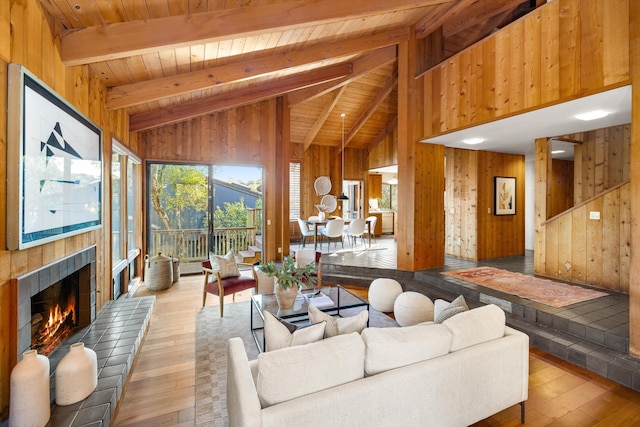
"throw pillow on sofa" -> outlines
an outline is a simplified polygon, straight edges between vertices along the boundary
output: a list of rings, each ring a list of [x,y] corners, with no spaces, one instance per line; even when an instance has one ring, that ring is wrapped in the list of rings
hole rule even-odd
[[[461,295],[449,303],[446,301],[441,299],[437,299],[434,304],[434,323],[442,323],[446,320],[458,314],[470,310],[463,296]]]
[[[368,310],[361,311],[358,315],[350,317],[343,317],[331,316],[328,314],[323,312],[313,305],[310,305],[308,311],[309,318],[311,323],[314,324],[322,322],[326,322],[324,337],[328,338],[333,336],[355,332],[361,333],[366,328],[368,320]]]
[[[298,328],[291,324],[286,325],[268,311],[264,311],[264,330],[266,347],[265,351],[273,351],[282,348],[311,343],[317,341],[322,340],[325,332],[326,322],[319,323],[303,328]],[[289,328],[292,326],[296,328],[292,332]]]

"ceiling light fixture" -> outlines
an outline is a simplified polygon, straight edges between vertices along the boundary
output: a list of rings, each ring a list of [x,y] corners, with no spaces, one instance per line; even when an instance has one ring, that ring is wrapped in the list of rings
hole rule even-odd
[[[341,113],[342,123],[342,142],[341,161],[342,165],[341,178],[341,193],[337,198],[337,200],[349,200],[349,198],[345,195],[344,190],[344,154],[345,156],[344,149],[344,120],[346,115],[345,113]]]
[[[480,138],[469,138],[471,139],[466,139],[462,141],[464,143],[470,145],[480,144],[480,143],[484,142],[484,139]]]
[[[592,111],[576,115],[575,117],[580,120],[587,121],[594,120],[608,116],[609,114],[608,112],[601,110],[594,110],[596,111]]]

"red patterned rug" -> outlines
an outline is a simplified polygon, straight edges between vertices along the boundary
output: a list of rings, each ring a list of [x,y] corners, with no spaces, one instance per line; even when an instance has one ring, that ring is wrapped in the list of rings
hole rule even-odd
[[[441,273],[496,290],[555,307],[562,307],[608,295],[607,293],[554,281],[490,267],[479,267],[466,269],[445,271]]]

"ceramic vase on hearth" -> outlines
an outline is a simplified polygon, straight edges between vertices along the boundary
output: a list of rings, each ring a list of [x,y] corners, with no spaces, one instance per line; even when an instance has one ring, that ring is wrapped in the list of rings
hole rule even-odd
[[[55,398],[56,404],[62,406],[74,404],[88,397],[95,389],[97,385],[97,355],[93,350],[86,348],[82,342],[71,344],[70,350],[61,360],[58,365],[55,372]]]
[[[22,359],[11,372],[10,379],[10,402],[9,427],[42,427],[48,423],[50,416],[50,366],[49,359],[43,355],[38,355],[36,350],[29,350],[23,353]]]

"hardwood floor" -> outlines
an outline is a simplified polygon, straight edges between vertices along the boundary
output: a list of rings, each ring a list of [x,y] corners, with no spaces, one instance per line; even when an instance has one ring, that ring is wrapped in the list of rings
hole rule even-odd
[[[194,395],[195,373],[195,324],[196,314],[201,307],[201,294],[203,276],[182,276],[179,282],[166,291],[155,293],[157,301],[148,333],[132,371],[131,377],[112,425],[125,427],[152,426],[193,426],[195,401]],[[634,391],[548,354],[532,348],[530,354],[529,398],[526,404],[526,426],[532,427],[543,426],[631,426],[640,425],[640,393]],[[520,407],[516,405],[474,425],[477,426],[520,426]],[[236,295],[236,301],[248,300],[251,294],[247,291]],[[206,305],[218,305],[217,297],[208,296]],[[153,294],[142,287],[137,291],[136,296]],[[350,288],[361,296],[366,298],[366,289]],[[232,304],[232,297],[227,297],[224,304]]]

